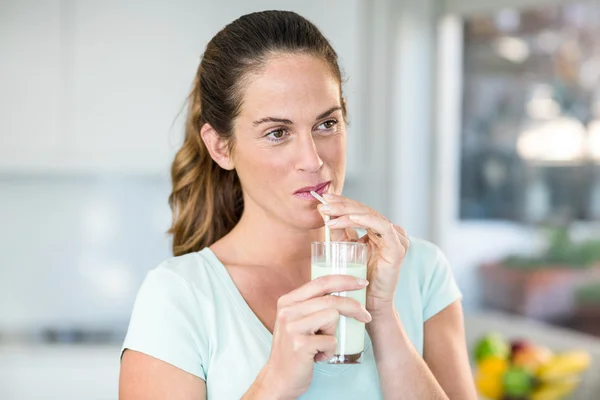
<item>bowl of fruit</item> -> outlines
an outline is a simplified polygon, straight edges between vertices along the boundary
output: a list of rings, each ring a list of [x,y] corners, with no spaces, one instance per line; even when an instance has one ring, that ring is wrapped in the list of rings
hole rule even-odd
[[[478,393],[482,398],[492,400],[557,400],[566,399],[575,392],[581,382],[581,375],[590,367],[591,357],[589,353],[583,350],[576,349],[559,352],[554,352],[547,347],[536,344],[532,341],[524,339],[518,339],[508,340],[498,333],[488,333],[479,339],[473,349],[473,358],[475,362],[475,381]]]

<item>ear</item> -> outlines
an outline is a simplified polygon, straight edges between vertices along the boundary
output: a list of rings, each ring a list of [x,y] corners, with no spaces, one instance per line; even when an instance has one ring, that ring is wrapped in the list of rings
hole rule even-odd
[[[201,136],[213,160],[222,168],[228,170],[234,170],[234,164],[230,153],[226,141],[219,136],[212,126],[207,123],[203,125],[201,132]]]

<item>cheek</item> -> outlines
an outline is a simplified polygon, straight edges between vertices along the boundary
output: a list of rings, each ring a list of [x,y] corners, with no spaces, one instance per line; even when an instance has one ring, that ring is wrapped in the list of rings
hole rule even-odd
[[[332,167],[343,167],[344,162],[346,153],[345,138],[341,136],[324,142],[323,142],[319,151],[320,157],[328,164]]]
[[[253,182],[259,185],[252,185],[263,189],[274,183],[278,182],[284,174],[286,163],[284,157],[277,156],[267,151],[255,149],[244,154],[243,158],[238,159],[236,166],[240,179],[246,182]]]

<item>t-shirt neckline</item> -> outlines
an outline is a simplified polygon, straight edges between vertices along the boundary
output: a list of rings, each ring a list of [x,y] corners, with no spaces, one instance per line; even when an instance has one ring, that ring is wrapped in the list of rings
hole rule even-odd
[[[269,350],[272,344],[273,335],[264,325],[252,310],[235,284],[225,265],[221,262],[213,251],[208,246],[199,252],[208,259],[210,265],[216,272],[224,286],[232,302],[238,309],[248,323],[261,339],[268,345]],[[314,363],[315,370],[326,375],[334,376],[339,374],[352,365],[337,365],[321,363]],[[370,341],[367,334],[365,339],[365,353],[370,345]]]
[[[235,284],[231,276],[224,265],[210,248],[207,247],[201,251],[209,259],[209,263],[218,275],[221,281],[225,287],[232,302],[239,310],[246,320],[259,336],[266,343],[270,346],[272,342],[273,336],[258,317],[252,310]]]

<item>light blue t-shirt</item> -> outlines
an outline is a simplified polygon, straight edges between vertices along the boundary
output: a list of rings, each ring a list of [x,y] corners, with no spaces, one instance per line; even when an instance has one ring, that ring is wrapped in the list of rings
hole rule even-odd
[[[165,361],[206,381],[208,400],[241,399],[269,358],[272,336],[246,303],[224,266],[208,247],[201,251],[169,259],[148,273],[137,295],[123,349],[132,349]],[[402,266],[396,293],[395,305],[408,336],[419,353],[423,353],[423,332],[424,322],[461,297],[447,260],[437,246],[423,240],[411,238],[411,244]],[[338,365],[316,364],[311,387],[300,399],[383,399],[370,338],[366,335],[363,363],[358,365]]]

